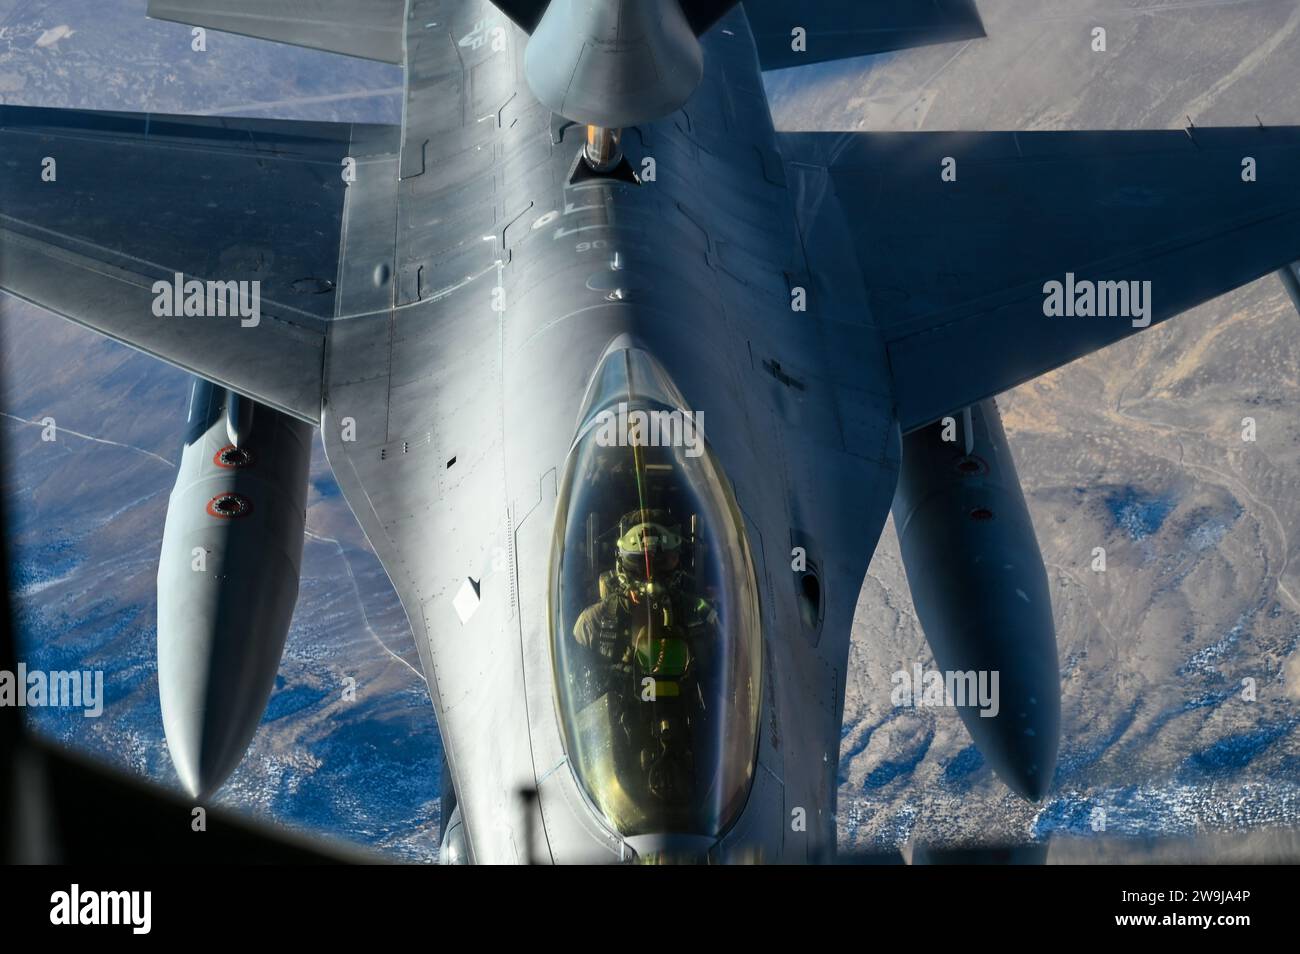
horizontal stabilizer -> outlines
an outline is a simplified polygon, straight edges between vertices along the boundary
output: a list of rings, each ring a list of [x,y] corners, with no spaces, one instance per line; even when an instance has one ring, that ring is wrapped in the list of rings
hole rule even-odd
[[[404,61],[405,0],[222,0],[218,5],[206,0],[149,0],[148,16],[230,33],[399,65]]]
[[[801,4],[784,0],[749,0],[745,5],[758,48],[762,69],[771,70],[850,58],[908,48],[985,37],[985,32],[974,0],[807,0]],[[807,32],[802,39],[795,34],[800,27]]]

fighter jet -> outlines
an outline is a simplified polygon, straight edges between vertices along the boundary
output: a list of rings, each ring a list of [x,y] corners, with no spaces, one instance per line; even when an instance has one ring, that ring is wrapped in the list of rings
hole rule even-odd
[[[836,780],[851,622],[868,566],[891,506],[913,599],[951,703],[1001,780],[1028,800],[1051,788],[1059,736],[1060,682],[1048,580],[993,396],[1300,259],[1300,129],[1272,127],[1105,132],[783,133],[773,128],[762,71],[984,35],[970,0],[548,0],[224,0],[150,0],[151,16],[405,67],[405,103],[401,127],[0,107],[0,288],[196,375],[158,571],[158,680],[167,742],[183,786],[206,799],[237,765],[266,707],[297,595],[310,430],[319,426],[336,479],[404,604],[444,741],[444,862],[819,861],[834,857]]]

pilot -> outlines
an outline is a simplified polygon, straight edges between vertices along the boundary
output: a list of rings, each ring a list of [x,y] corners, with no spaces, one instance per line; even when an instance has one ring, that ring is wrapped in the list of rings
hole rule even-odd
[[[708,601],[690,593],[682,563],[683,540],[665,511],[641,510],[625,515],[620,522],[614,569],[603,574],[600,581],[601,600],[581,613],[573,629],[574,640],[604,661],[589,668],[587,687],[593,698],[607,693],[611,716],[630,742],[646,788],[653,795],[670,803],[688,798],[692,787],[691,723],[696,694],[686,691],[686,684],[700,676],[696,670],[716,652],[717,613]]]
[[[625,515],[620,522],[621,534],[617,541],[615,567],[600,578],[601,600],[581,612],[573,631],[575,641],[618,666],[629,664],[638,646],[645,650],[656,647],[645,640],[661,642],[671,635],[692,643],[702,629],[716,627],[718,616],[709,602],[685,593],[686,576],[681,567],[683,541],[679,532],[669,525],[666,511],[642,510]]]

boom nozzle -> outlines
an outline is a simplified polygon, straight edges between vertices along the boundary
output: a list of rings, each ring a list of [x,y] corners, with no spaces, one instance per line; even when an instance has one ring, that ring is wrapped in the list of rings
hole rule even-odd
[[[587,127],[587,136],[584,151],[584,159],[593,170],[599,173],[607,173],[617,167],[622,158],[622,152],[620,146],[621,130],[592,125]]]

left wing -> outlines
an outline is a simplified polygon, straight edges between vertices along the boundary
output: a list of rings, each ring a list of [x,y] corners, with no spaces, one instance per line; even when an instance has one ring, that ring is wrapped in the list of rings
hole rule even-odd
[[[795,133],[782,136],[808,256],[813,262],[833,244],[852,243],[874,322],[885,339],[894,380],[898,416],[904,432],[1012,387],[1270,273],[1300,258],[1300,126],[1153,131],[998,133]]]
[[[319,421],[326,322],[334,317],[341,228],[345,206],[344,158],[356,159],[357,176],[364,176],[370,157],[397,151],[397,131],[386,127],[266,120],[95,112],[0,106],[0,289],[311,424]],[[257,295],[258,317],[158,317],[156,282],[175,283],[178,273],[184,281],[210,282],[243,282],[248,306]]]

